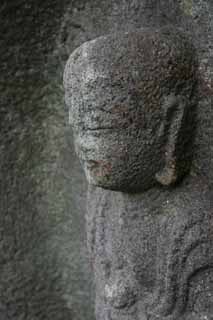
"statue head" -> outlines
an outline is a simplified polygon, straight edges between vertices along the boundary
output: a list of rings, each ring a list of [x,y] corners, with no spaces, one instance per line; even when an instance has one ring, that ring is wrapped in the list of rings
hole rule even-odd
[[[175,30],[169,28],[157,30],[137,30],[133,32],[119,33],[101,37],[85,43],[73,52],[69,59],[65,69],[64,80],[66,103],[69,107],[70,122],[73,129],[76,151],[82,163],[88,182],[103,188],[128,192],[141,191],[152,187],[156,182],[166,185],[174,184],[189,170],[192,152],[192,143],[195,109],[194,96],[196,81],[196,61],[193,47],[183,35]]]

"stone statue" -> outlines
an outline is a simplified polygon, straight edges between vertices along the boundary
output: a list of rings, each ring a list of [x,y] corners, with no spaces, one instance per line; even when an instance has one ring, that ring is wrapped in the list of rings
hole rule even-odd
[[[65,69],[64,79],[66,102],[69,107],[70,116],[75,142],[75,146],[89,184],[87,222],[88,244],[94,266],[96,289],[96,320],[213,320],[213,219],[211,212],[210,189],[204,178],[192,170],[193,140],[196,130],[196,113],[198,66],[195,49],[191,43],[180,31],[168,27],[156,30],[146,29],[104,36],[84,44],[71,55]]]

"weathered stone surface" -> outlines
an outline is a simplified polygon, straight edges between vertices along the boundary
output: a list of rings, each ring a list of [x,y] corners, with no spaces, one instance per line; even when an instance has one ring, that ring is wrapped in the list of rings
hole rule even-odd
[[[193,48],[184,37],[170,27],[159,31],[140,30],[127,33],[118,33],[112,36],[99,38],[83,45],[72,54],[67,64],[64,79],[66,98],[66,102],[69,107],[70,119],[73,129],[77,154],[82,162],[89,183],[113,190],[126,191],[131,191],[149,188],[156,180],[156,175],[167,184],[172,183],[166,180],[174,179],[174,182],[186,172],[190,164],[191,152],[193,144],[193,128],[196,108],[194,93],[197,85],[196,56]],[[161,172],[165,166],[164,162],[171,162],[164,178]],[[172,120],[176,123],[172,126],[168,125]]]
[[[28,0],[8,1],[2,0],[0,4],[1,33],[0,38],[1,45],[0,50],[1,69],[0,78],[0,237],[0,320],[48,320],[93,319],[93,301],[91,291],[90,272],[85,243],[84,220],[84,202],[85,184],[79,169],[79,165],[74,155],[71,138],[67,126],[67,114],[64,107],[61,70],[56,43],[67,1],[46,1]]]
[[[91,276],[87,263],[84,228],[85,196],[85,182],[73,149],[70,129],[63,119],[67,119],[67,112],[63,109],[62,74],[65,62],[72,51],[86,41],[111,32],[152,25],[177,24],[193,35],[199,55],[200,74],[199,121],[197,128],[195,155],[193,165],[195,170],[204,173],[209,181],[211,169],[211,112],[212,91],[211,87],[212,69],[212,1],[188,0],[173,1],[163,0],[75,0],[47,0],[43,1],[31,0],[2,0],[0,4],[1,28],[1,65],[0,86],[1,90],[0,103],[0,134],[1,234],[1,245],[0,249],[1,263],[0,292],[0,318],[33,320],[42,319],[68,319],[72,316],[76,320],[93,319],[93,301],[88,280]]]
[[[180,185],[174,189],[162,191],[159,187],[142,194],[131,194],[108,191],[100,188],[90,187],[88,199],[88,237],[91,254],[95,263],[95,272],[97,296],[96,301],[96,313],[97,319],[116,319],[123,320],[144,319],[157,320],[172,319],[185,320],[206,319],[210,320],[213,313],[213,257],[211,248],[213,243],[212,234],[212,221],[209,191],[205,181],[200,182],[198,177],[187,179]]]
[[[111,0],[107,1],[89,1],[83,5],[80,4],[76,10],[72,10],[72,5],[67,11],[63,23],[60,36],[60,40],[64,45],[64,53],[68,55],[85,41],[91,40],[103,35],[123,30],[126,31],[137,28],[154,26],[157,27],[169,24],[181,27],[193,40],[199,56],[199,65],[200,75],[198,107],[199,108],[196,141],[196,146],[194,150],[196,154],[193,164],[195,170],[201,171],[206,176],[208,180],[212,179],[210,167],[211,163],[211,158],[209,150],[212,146],[210,138],[212,134],[209,114],[212,112],[211,104],[212,90],[211,82],[212,74],[212,48],[211,31],[213,27],[213,18],[212,20],[213,9],[211,1],[190,0],[168,1],[134,0],[136,1],[122,0],[115,1]]]
[[[94,266],[96,289],[96,319],[117,320],[170,320],[205,319],[210,320],[213,313],[213,220],[210,202],[211,196],[208,181],[200,172],[191,169],[194,134],[196,125],[198,78],[198,67],[196,51],[182,32],[170,26],[159,29],[141,29],[100,37],[84,44],[73,52],[66,66],[64,76],[65,98],[70,114],[69,118],[73,129],[76,151],[81,161],[89,184],[87,221],[88,245]]]

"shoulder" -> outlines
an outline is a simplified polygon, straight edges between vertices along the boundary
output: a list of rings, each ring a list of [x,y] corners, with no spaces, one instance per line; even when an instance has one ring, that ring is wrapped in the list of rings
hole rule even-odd
[[[169,227],[174,235],[185,234],[189,232],[195,232],[200,233],[200,232],[208,234],[213,227],[213,215],[211,205],[211,190],[209,186],[206,181],[200,178],[196,177],[195,178],[191,178],[185,181],[180,185],[171,190],[167,197],[164,201],[162,208],[163,219]]]

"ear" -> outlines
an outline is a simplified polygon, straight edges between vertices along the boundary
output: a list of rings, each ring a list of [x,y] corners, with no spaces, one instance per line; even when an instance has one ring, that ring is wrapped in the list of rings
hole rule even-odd
[[[164,125],[165,146],[164,153],[164,166],[162,170],[156,174],[155,179],[161,184],[167,186],[174,184],[182,174],[182,168],[180,159],[184,150],[184,137],[186,120],[187,110],[188,109],[187,104],[186,98],[179,96],[171,95],[165,98],[163,107],[164,117]]]

